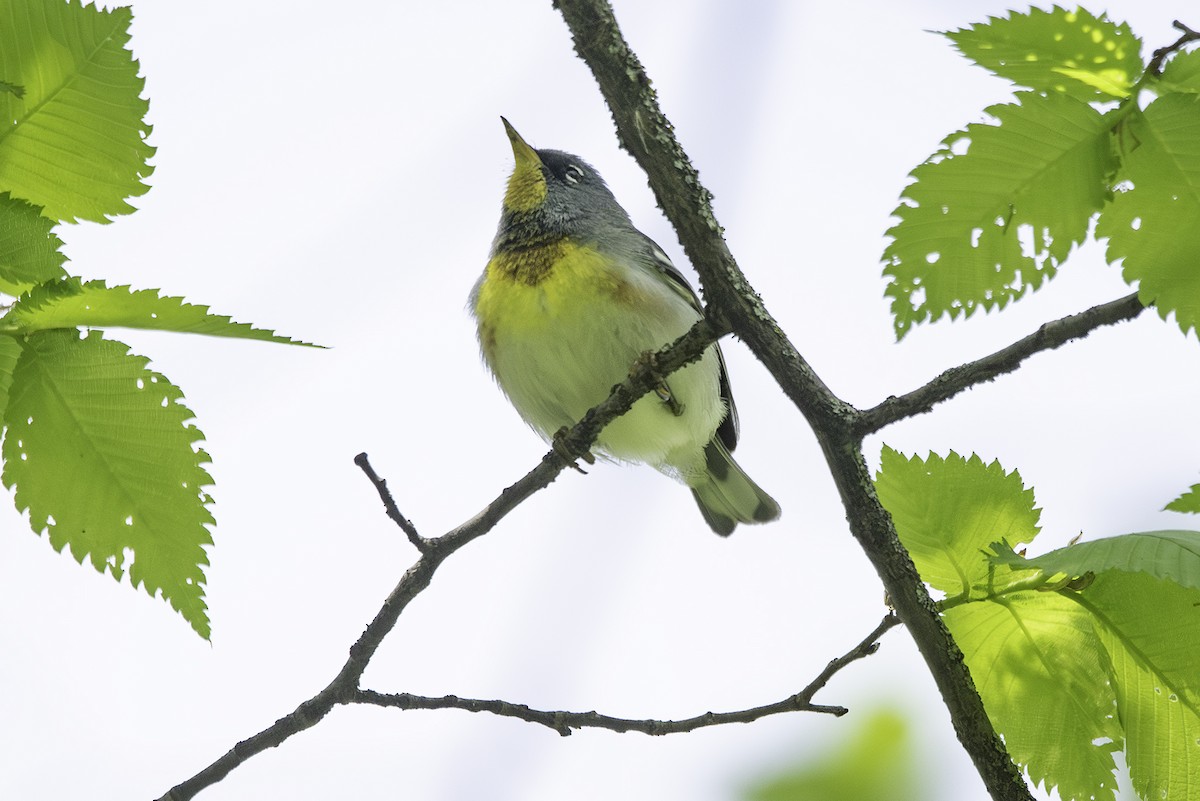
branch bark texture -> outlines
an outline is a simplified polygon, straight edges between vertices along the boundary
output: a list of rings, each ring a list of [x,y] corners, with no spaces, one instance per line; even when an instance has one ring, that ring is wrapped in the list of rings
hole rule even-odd
[[[1031,801],[1028,789],[990,724],[959,651],[936,610],[876,493],[860,448],[864,437],[894,422],[924,412],[965,389],[1017,368],[1028,356],[1086,335],[1095,328],[1135,317],[1143,309],[1133,295],[1045,325],[1031,335],[990,356],[946,371],[925,386],[862,412],[842,400],[826,386],[784,334],[735,263],[711,209],[710,197],[658,106],[650,81],[621,33],[605,0],[556,0],[579,53],[596,78],[614,117],[621,144],[636,158],[702,280],[707,303],[705,318],[649,362],[633,368],[629,378],[562,437],[540,463],[471,519],[441,536],[426,539],[404,515],[363,453],[354,459],[376,488],[388,514],[419,553],[349,652],[345,665],[324,689],[260,732],[240,742],[206,768],[165,793],[159,801],[183,801],[214,784],[250,758],[319,723],[337,704],[367,704],[402,709],[458,709],[512,717],[546,726],[564,735],[584,726],[661,735],[795,711],[844,714],[842,707],[813,704],[812,699],[840,669],[876,651],[879,636],[903,621],[925,659],[950,712],[957,733],[995,801]],[[851,530],[878,572],[896,610],[848,652],[835,659],[801,691],[777,702],[736,712],[707,713],[683,720],[624,719],[598,713],[538,710],[508,701],[376,692],[359,686],[365,668],[410,602],[428,586],[441,564],[459,549],[491,531],[508,512],[554,481],[561,471],[586,455],[600,430],[656,385],[662,376],[698,358],[710,344],[731,331],[745,341],[814,429],[839,491]]]
[[[1025,801],[1032,796],[988,718],[957,645],[942,622],[887,513],[880,504],[861,451],[860,412],[833,394],[789,341],[738,268],[725,243],[711,207],[710,198],[657,103],[656,95],[640,62],[623,37],[607,0],[557,0],[557,6],[571,31],[577,53],[592,72],[613,115],[621,143],[644,169],[661,208],[677,231],[684,249],[701,277],[712,317],[728,321],[729,328],[749,346],[811,425],[823,451],[845,507],[850,528],[878,572],[898,614],[911,633],[940,690],[959,738],[995,801]]]

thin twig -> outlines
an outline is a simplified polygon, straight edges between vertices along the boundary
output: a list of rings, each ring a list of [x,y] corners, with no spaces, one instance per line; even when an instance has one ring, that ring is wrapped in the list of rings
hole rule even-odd
[[[358,690],[350,702],[407,710],[422,709],[457,709],[473,712],[487,712],[495,715],[514,718],[548,727],[565,737],[582,728],[599,728],[621,733],[633,732],[656,736],[688,732],[706,727],[736,723],[749,723],[771,715],[803,711],[841,716],[849,712],[845,707],[815,704],[810,700],[836,673],[849,664],[872,654],[878,649],[878,641],[882,634],[899,623],[899,619],[889,613],[871,633],[845,654],[831,661],[821,673],[801,691],[775,703],[731,712],[707,712],[687,719],[669,720],[620,718],[592,711],[580,712],[538,710],[525,705],[506,701],[463,698],[456,696],[429,697],[405,693],[384,693],[368,690]]]
[[[1193,30],[1178,20],[1173,21],[1173,27],[1182,32],[1180,38],[1173,44],[1156,49],[1147,67],[1147,73],[1157,76],[1161,75],[1167,56],[1179,50],[1188,43],[1195,41],[1200,41],[1200,33]]]
[[[701,320],[672,344],[655,353],[655,358],[633,368],[628,378],[616,387],[606,400],[594,408],[560,440],[558,449],[549,451],[535,468],[505,490],[476,516],[438,538],[420,538],[420,557],[406,572],[357,641],[350,648],[349,657],[337,675],[324,689],[259,733],[243,740],[207,767],[167,792],[159,801],[185,801],[220,780],[245,761],[319,722],[336,704],[349,702],[358,690],[362,673],[387,634],[392,630],[407,605],[428,586],[436,570],[453,553],[492,530],[499,521],[524,500],[553,482],[571,460],[586,454],[602,428],[631,407],[633,403],[656,386],[663,376],[700,357],[721,332],[706,320]],[[387,484],[376,476],[372,480],[379,487]],[[365,455],[354,459],[362,468]]]
[[[900,396],[893,396],[861,414],[855,425],[855,433],[861,437],[871,434],[892,423],[930,411],[934,406],[972,387],[1017,369],[1024,360],[1037,353],[1057,348],[1070,341],[1085,337],[1098,328],[1136,318],[1145,309],[1136,293],[1042,325],[1033,333],[988,356],[947,370],[922,387]]]
[[[375,487],[384,505],[387,516],[395,522],[407,536],[410,541],[419,551],[423,552],[429,548],[429,541],[419,533],[415,527],[400,511],[390,491],[387,486],[387,482],[379,476],[371,465],[367,454],[363,452],[354,457],[354,463],[358,465]]]

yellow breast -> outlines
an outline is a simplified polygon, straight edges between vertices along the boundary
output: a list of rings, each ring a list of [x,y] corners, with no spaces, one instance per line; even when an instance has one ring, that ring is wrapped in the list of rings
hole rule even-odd
[[[621,302],[625,284],[620,275],[595,249],[561,240],[553,243],[533,248],[498,253],[489,262],[475,299],[474,313],[479,323],[481,343],[487,356],[497,331],[517,335],[555,327],[564,316],[585,315],[598,303]]]

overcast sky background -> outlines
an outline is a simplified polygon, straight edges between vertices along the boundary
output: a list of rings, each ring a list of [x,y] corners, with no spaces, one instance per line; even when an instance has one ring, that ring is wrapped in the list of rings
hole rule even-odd
[[[436,535],[468,518],[539,461],[545,447],[508,406],[480,363],[465,299],[487,256],[511,159],[501,113],[534,145],[577,152],[599,169],[636,223],[690,271],[632,158],[618,149],[607,110],[550,2],[146,2],[134,3],[133,47],[146,77],[156,169],[133,217],[61,229],[74,274],[162,290],[332,349],[326,351],[144,332],[113,332],[183,389],[213,458],[217,525],[207,585],[214,639],[206,644],[166,605],[54,552],[7,503],[0,511],[0,684],[0,797],[153,799],[323,688],[414,555],[351,458],[365,450],[423,534]],[[664,719],[770,703],[790,695],[875,626],[885,611],[879,580],[853,541],[812,433],[743,345],[724,342],[743,427],[738,461],[782,503],[783,520],[720,539],[707,530],[686,490],[647,468],[598,465],[585,477],[569,472],[448,563],[409,609],[364,676],[370,689],[496,698],[545,707]],[[895,344],[877,260],[905,177],[949,133],[1009,96],[1011,87],[961,58],[935,31],[959,27],[1005,11],[1002,2],[619,2],[615,9],[714,201],[733,253],[789,336],[833,390],[860,407],[916,387],[947,367],[990,353],[1050,320],[1129,292],[1095,246],[1085,246],[1046,289],[1001,313],[921,327]],[[543,728],[487,715],[339,707],[323,723],[248,763],[202,796],[203,800],[397,798],[456,800],[734,799],[757,778],[818,753],[850,723],[805,713],[665,738],[587,730],[565,739]],[[1036,553],[1085,537],[1194,525],[1190,518],[1158,511],[1200,472],[1200,347],[1149,313],[1052,353],[868,442],[871,461],[883,442],[906,452],[975,453],[1021,471],[1044,510]],[[932,801],[980,801],[987,796],[905,631],[891,631],[878,654],[843,671],[816,700],[864,712],[884,703],[912,713]],[[1107,8],[1155,47],[1174,42],[1173,18],[1200,26],[1194,6],[1181,1],[1113,0]]]

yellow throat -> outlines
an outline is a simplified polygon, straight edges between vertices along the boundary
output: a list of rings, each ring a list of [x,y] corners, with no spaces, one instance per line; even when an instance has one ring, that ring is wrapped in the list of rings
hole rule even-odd
[[[515,168],[509,179],[503,203],[506,209],[516,212],[530,212],[541,206],[547,196],[547,187],[546,180],[542,172],[542,162],[536,151],[527,144],[507,120],[502,117],[515,159]]]

